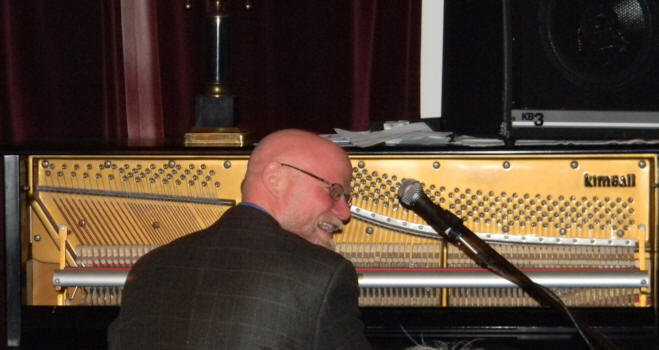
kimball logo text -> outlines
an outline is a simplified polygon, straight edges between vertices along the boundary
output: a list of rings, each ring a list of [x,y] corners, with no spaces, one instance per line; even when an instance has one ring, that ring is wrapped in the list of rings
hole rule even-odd
[[[635,178],[635,174],[619,175],[591,175],[585,172],[584,177],[584,183],[585,187],[635,187],[636,183]]]

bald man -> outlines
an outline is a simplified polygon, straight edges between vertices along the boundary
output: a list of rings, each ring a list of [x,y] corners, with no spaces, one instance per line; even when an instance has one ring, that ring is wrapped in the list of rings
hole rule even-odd
[[[260,142],[251,155],[242,188],[243,202],[227,211],[216,223],[204,230],[176,240],[145,255],[132,268],[124,288],[120,313],[109,329],[108,340],[112,349],[368,349],[357,304],[358,287],[355,269],[349,261],[333,251],[333,234],[339,231],[350,216],[350,191],[351,165],[345,152],[333,143],[314,134],[300,130],[283,130],[269,135]]]

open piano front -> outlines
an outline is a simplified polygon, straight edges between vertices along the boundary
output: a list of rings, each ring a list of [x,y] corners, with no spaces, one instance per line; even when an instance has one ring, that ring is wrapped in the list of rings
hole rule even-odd
[[[638,348],[654,348],[656,340],[657,203],[657,154],[651,150],[633,151],[564,150],[560,151],[470,152],[353,152],[352,219],[335,239],[337,250],[357,266],[360,285],[360,300],[367,333],[376,348],[400,348],[422,343],[433,346],[470,344],[471,348],[578,348],[583,346],[575,330],[554,311],[543,307],[511,283],[479,267],[455,247],[442,240],[430,238],[435,231],[417,215],[401,206],[396,196],[401,181],[408,176],[420,180],[429,198],[462,219],[464,224],[535,281],[553,290],[562,301],[612,340]],[[240,199],[240,186],[249,156],[247,152],[192,153],[188,151],[123,154],[35,153],[4,156],[5,204],[21,215],[19,221],[6,216],[8,343],[55,342],[43,329],[72,332],[69,342],[87,331],[103,339],[106,325],[116,316],[124,280],[133,262],[151,249],[209,226]],[[18,270],[10,262],[19,260]]]

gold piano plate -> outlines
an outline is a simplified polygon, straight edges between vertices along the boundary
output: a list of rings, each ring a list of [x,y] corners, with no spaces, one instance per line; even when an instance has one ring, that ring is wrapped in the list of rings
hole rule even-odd
[[[350,155],[353,167],[351,220],[335,238],[337,252],[350,259],[360,273],[360,306],[472,307],[538,306],[517,287],[490,287],[486,278],[481,286],[474,287],[477,266],[459,250],[434,236],[429,226],[413,212],[399,205],[396,192],[405,176],[420,181],[430,199],[463,219],[463,223],[519,268],[538,274],[548,272],[571,284],[550,287],[570,306],[595,307],[650,307],[656,294],[657,244],[657,154],[598,154],[422,155],[418,154]],[[230,207],[241,200],[240,187],[249,157],[245,155],[205,156],[46,156],[27,156],[27,224],[24,266],[28,271],[27,302],[32,305],[115,305],[120,302],[122,285],[112,282],[107,269],[127,270],[143,254],[174,239],[209,226]],[[429,276],[429,286],[374,286],[363,283],[380,273],[403,281],[409,273]],[[593,285],[602,273],[612,282],[625,280],[624,285],[608,287]],[[99,279],[93,287],[75,284],[79,273]],[[73,279],[66,285],[53,285],[54,274]],[[446,276],[453,276],[459,285],[437,287]],[[584,273],[584,278],[571,278],[576,273]]]

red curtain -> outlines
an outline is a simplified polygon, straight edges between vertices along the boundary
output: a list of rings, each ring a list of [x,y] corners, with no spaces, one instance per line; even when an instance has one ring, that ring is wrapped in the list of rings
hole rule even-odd
[[[332,132],[333,127],[365,130],[373,120],[417,119],[419,112],[420,0],[334,0],[250,0],[251,9],[245,9],[245,0],[229,0],[226,5],[232,17],[232,83],[237,105],[237,124],[258,138],[273,130],[291,127],[303,128],[322,133]],[[106,141],[129,139],[132,116],[125,109],[133,96],[126,96],[125,58],[123,54],[121,0],[34,1],[0,0],[2,24],[0,53],[0,143],[20,143],[47,139],[78,142],[83,139]],[[204,0],[189,0],[193,7],[186,11],[183,0],[158,0],[151,8],[155,12],[150,18],[157,29],[156,67],[160,97],[151,99],[163,105],[152,108],[163,116],[138,121],[157,130],[155,134],[179,141],[194,125],[194,97],[202,92],[204,82],[203,49],[203,17],[208,5]]]
[[[0,42],[0,140],[4,143],[48,140],[67,141],[84,139],[97,140],[122,139],[126,137],[126,126],[124,104],[124,92],[120,83],[123,79],[121,45],[120,9],[118,0],[90,1],[34,1],[2,0],[0,11],[2,29]]]

